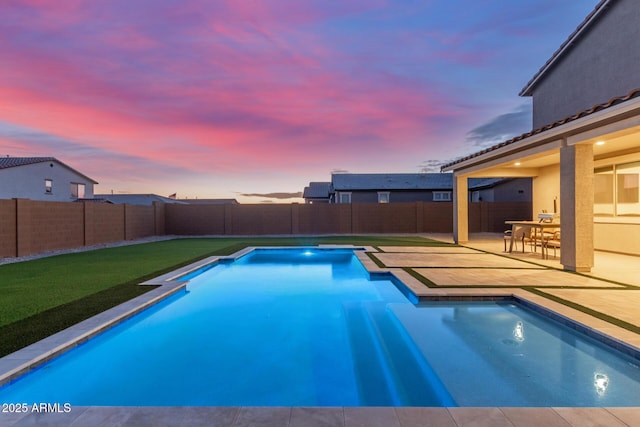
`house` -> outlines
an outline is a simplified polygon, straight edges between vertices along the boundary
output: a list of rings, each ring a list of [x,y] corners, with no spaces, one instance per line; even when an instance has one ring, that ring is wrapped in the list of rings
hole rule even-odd
[[[33,200],[52,201],[62,201],[67,202],[87,198],[93,198],[94,186],[97,182],[53,157],[2,157],[0,161],[0,199],[24,198]]]
[[[318,203],[329,203],[330,201],[331,182],[310,182],[308,186],[304,188],[303,195],[304,200],[305,198],[305,203],[309,204]]]
[[[341,173],[332,175],[332,181],[328,183],[310,183],[303,195],[307,203],[384,203],[407,202],[450,202],[452,198],[453,175],[440,173],[421,173],[361,174]],[[529,179],[490,179],[483,178],[472,180],[469,187],[469,196],[472,201],[522,201],[529,202],[531,197],[531,183]]]
[[[545,211],[559,213],[562,235],[561,263],[564,269],[574,271],[590,271],[593,265],[595,249],[640,255],[640,239],[631,237],[640,235],[640,63],[640,4],[637,0],[602,0],[525,86],[519,95],[533,97],[533,131],[444,165],[441,170],[454,173],[454,240],[461,243],[468,240],[468,199],[466,195],[470,179],[481,177],[531,177],[533,185],[533,213]]]

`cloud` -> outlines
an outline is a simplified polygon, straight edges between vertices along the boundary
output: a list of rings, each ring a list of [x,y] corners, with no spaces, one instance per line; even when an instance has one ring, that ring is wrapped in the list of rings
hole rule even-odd
[[[115,176],[119,177],[118,181],[129,185],[148,180],[150,175],[155,179],[169,179],[190,174],[189,170],[162,162],[157,162],[143,156],[137,156],[108,150],[86,144],[86,141],[78,141],[39,130],[0,121],[0,146],[2,150],[1,155],[8,155],[18,157],[55,157],[101,183],[105,182],[103,178]]]
[[[446,163],[446,161],[436,160],[427,160],[422,162],[419,166],[420,170],[420,172],[425,173],[429,173],[440,172],[440,168],[442,165]]]
[[[302,198],[302,192],[289,193],[281,192],[277,192],[275,193],[240,193],[241,196],[246,197],[261,197],[273,199],[283,199]]]
[[[553,12],[555,25],[566,29],[566,10],[585,6],[555,4],[552,0],[527,0],[505,4],[465,1],[463,14],[458,13],[461,2],[408,2],[400,0],[355,0],[344,2],[284,0],[243,1],[231,0],[111,0],[107,2],[10,0],[0,12],[0,134],[0,152],[44,154],[51,151],[62,160],[82,165],[88,175],[114,186],[140,182],[185,193],[210,192],[266,194],[326,172],[336,163],[355,172],[411,169],[426,155],[444,159],[467,142],[479,146],[508,135],[504,116],[464,134],[489,107],[491,101],[503,106],[507,95],[515,97],[518,90],[509,83],[522,84],[544,59],[530,53],[553,48],[543,41],[556,32],[546,18]],[[539,8],[538,3],[554,4],[554,8]],[[279,176],[266,182],[265,175]]]
[[[502,142],[522,134],[531,130],[532,112],[532,108],[530,104],[524,104],[517,108],[515,111],[501,115],[480,126],[473,129],[467,133],[466,140],[475,147],[480,148],[485,148]]]

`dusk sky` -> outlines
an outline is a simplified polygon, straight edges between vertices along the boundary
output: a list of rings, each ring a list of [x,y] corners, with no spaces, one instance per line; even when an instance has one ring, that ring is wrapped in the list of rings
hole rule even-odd
[[[177,194],[179,198],[235,198],[242,203],[289,202],[311,181],[329,181],[333,170],[361,173],[440,171],[437,165],[531,130],[531,100],[516,95],[599,1],[593,0],[174,0],[3,0],[0,4],[0,156],[53,156],[99,182],[95,192]]]

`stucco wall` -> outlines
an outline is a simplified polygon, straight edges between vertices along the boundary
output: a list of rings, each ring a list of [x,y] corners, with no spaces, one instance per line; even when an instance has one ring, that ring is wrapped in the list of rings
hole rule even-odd
[[[640,235],[640,223],[633,223],[609,222],[602,220],[594,223],[594,245],[595,249],[628,254],[640,255],[640,239],[629,237]]]
[[[625,95],[631,90],[639,87],[638,74],[640,66],[640,3],[636,0],[619,0],[614,2],[590,29],[553,68],[547,71],[547,76],[533,89],[533,129],[538,128],[590,108],[594,105],[606,102],[613,97]]]
[[[540,168],[540,172],[538,176],[534,178],[532,183],[533,187],[533,199],[532,197],[534,221],[537,219],[536,215],[544,210],[550,213],[554,213],[554,199],[556,199],[556,205],[558,213],[560,209],[560,165],[555,165],[544,168]]]
[[[75,173],[58,162],[48,161],[23,166],[0,169],[0,199],[23,198],[34,200],[67,202],[75,200],[71,197],[71,182],[85,184],[85,198],[93,198],[93,183],[81,176]],[[52,193],[45,193],[45,179],[52,179]]]

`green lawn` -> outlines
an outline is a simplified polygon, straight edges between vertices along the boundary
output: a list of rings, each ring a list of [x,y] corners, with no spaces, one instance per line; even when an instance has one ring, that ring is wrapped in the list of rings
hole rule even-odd
[[[150,290],[151,287],[136,285],[139,283],[211,255],[229,255],[247,246],[288,246],[330,244],[346,244],[380,246],[407,246],[442,245],[442,243],[418,237],[335,236],[330,237],[262,238],[208,238],[180,239],[68,254],[0,266],[0,356],[5,355]]]

